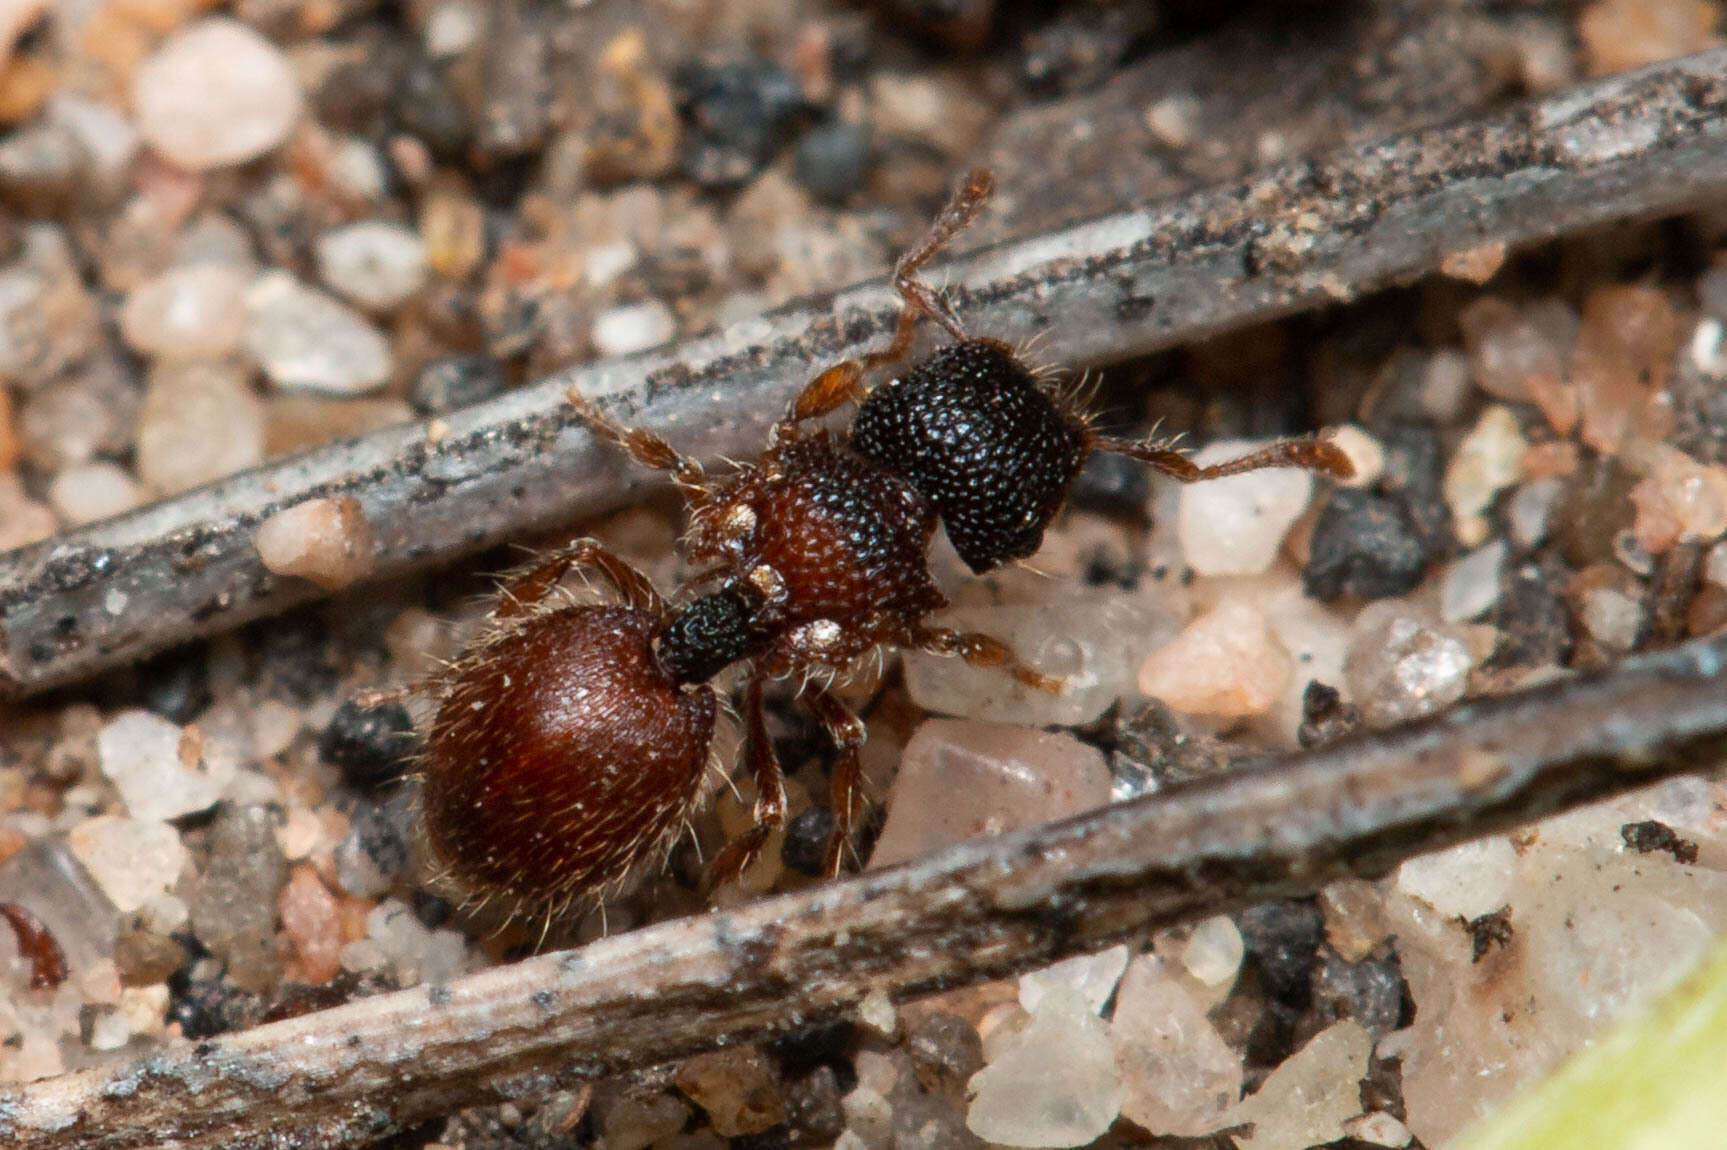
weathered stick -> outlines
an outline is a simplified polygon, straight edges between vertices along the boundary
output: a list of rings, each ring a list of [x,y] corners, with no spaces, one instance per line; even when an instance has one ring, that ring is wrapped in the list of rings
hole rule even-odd
[[[976,329],[1015,338],[1046,331],[1039,355],[1073,365],[1122,358],[1407,280],[1432,271],[1446,254],[1491,243],[1520,244],[1617,218],[1670,213],[1727,192],[1727,53],[1725,49],[1593,83],[1545,100],[1457,126],[1398,136],[1268,172],[1263,177],[1021,240],[956,263],[950,276],[960,310]],[[572,382],[592,397],[614,397],[630,422],[652,427],[702,459],[753,454],[767,424],[813,369],[880,343],[895,305],[883,285],[852,290],[639,357],[582,367],[448,418],[448,430],[433,438],[425,425],[404,426],[307,454],[0,557],[0,694],[38,692],[316,596],[313,585],[266,572],[252,545],[258,524],[273,512],[311,498],[349,495],[358,499],[375,535],[377,575],[398,574],[619,503],[644,477],[578,427],[560,398]]]
[[[1717,762],[1727,744],[1727,636],[1627,662],[1611,672],[1456,708],[1442,717],[1011,835],[966,844],[922,860],[732,910],[679,920],[435,986],[412,989],[201,1043],[181,1042],[150,1058],[0,1091],[0,1144],[23,1150],[52,1147],[331,1147],[372,1138],[478,1102],[544,1092],[572,1082],[809,1026],[844,1014],[874,988],[900,998],[1005,975],[1147,931],[1271,898],[1302,894],[1344,875],[1375,876],[1409,856]]]

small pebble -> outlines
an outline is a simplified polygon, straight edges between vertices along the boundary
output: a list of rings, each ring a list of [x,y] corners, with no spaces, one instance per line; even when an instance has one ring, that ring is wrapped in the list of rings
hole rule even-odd
[[[363,317],[328,296],[304,285],[287,272],[272,271],[258,278],[245,295],[248,312],[245,344],[274,385],[281,389],[344,396],[364,395],[380,388],[390,376],[392,364],[389,344]]]
[[[1520,479],[1523,455],[1528,445],[1514,413],[1507,406],[1493,405],[1485,409],[1474,426],[1459,445],[1446,470],[1443,486],[1445,500],[1451,511],[1457,537],[1465,546],[1474,547],[1486,542],[1491,529],[1484,514],[1499,491]]]
[[[412,856],[407,826],[409,810],[403,802],[384,803],[361,803],[352,813],[349,833],[335,850],[336,879],[344,893],[359,898],[377,898],[388,892],[408,867]]]
[[[776,64],[764,59],[737,61],[695,61],[682,68],[677,78],[686,131],[682,144],[681,166],[686,176],[707,187],[731,187],[747,182],[770,158],[800,107],[801,95],[796,79]]]
[[[1632,529],[1638,546],[1651,555],[1661,555],[1683,541],[1712,541],[1727,531],[1727,466],[1716,464],[1705,466],[1679,451],[1663,446],[1652,469],[1632,490],[1629,497],[1637,510]]]
[[[1326,939],[1345,962],[1358,962],[1365,958],[1386,939],[1391,930],[1384,913],[1384,897],[1374,884],[1358,879],[1345,879],[1329,884],[1320,892],[1319,901],[1323,914]]]
[[[1727,378],[1727,324],[1710,315],[1699,320],[1688,343],[1688,350],[1691,362],[1698,372],[1714,382]]]
[[[125,986],[140,986],[163,982],[184,965],[187,957],[186,950],[179,942],[144,925],[141,920],[135,920],[131,925],[122,929],[116,937],[114,959],[117,973]]]
[[[1442,711],[1464,696],[1472,663],[1471,652],[1463,640],[1429,623],[1400,603],[1377,603],[1365,608],[1357,620],[1344,668],[1351,694],[1369,727],[1382,728]]]
[[[866,126],[845,121],[837,121],[807,129],[799,138],[796,149],[794,171],[799,182],[815,196],[834,201],[844,200],[863,187],[868,176],[870,156],[870,136]]]
[[[758,1134],[780,1124],[786,1117],[785,1103],[781,1093],[779,1074],[757,1046],[742,1046],[695,1056],[685,1060],[674,1075],[676,1085],[705,1111],[716,1132],[727,1138]]]
[[[418,232],[401,224],[372,220],[340,226],[321,235],[314,246],[320,276],[325,284],[354,304],[374,312],[387,313],[397,309],[424,288],[429,272],[425,245]]]
[[[1652,399],[1665,384],[1679,338],[1677,318],[1666,295],[1657,287],[1613,286],[1594,290],[1584,302],[1582,325],[1570,364],[1570,375],[1577,387],[1582,408],[1582,442],[1608,455],[1617,452],[1626,434],[1640,427]]]
[[[1609,655],[1623,655],[1635,648],[1644,631],[1648,614],[1642,584],[1619,564],[1605,563],[1591,566],[1576,574],[1566,586],[1565,595],[1582,630]]]
[[[1420,900],[1446,917],[1471,919],[1500,910],[1507,904],[1516,873],[1517,853],[1506,836],[1494,836],[1405,861],[1397,870],[1394,884],[1400,893]]]
[[[1466,306],[1458,316],[1475,383],[1495,398],[1518,402],[1529,399],[1529,381],[1538,375],[1559,379],[1564,373],[1563,352],[1520,308],[1498,297],[1486,296]]]
[[[1719,46],[1720,8],[1709,0],[1595,0],[1582,11],[1577,23],[1578,33],[1591,75],[1602,75],[1624,71]]]
[[[343,942],[339,909],[336,899],[319,878],[314,868],[303,865],[294,867],[288,881],[280,892],[277,908],[283,928],[293,952],[290,973],[295,980],[310,985],[321,985],[336,977],[341,972],[341,950]]]
[[[202,363],[162,364],[152,371],[140,413],[137,437],[137,463],[140,479],[160,494],[174,494],[253,466],[264,460],[263,406],[243,376],[230,366]]]
[[[368,938],[378,946],[394,966],[399,984],[405,987],[419,984],[442,985],[462,972],[466,964],[466,940],[461,934],[450,930],[430,930],[420,923],[409,907],[398,899],[391,898],[382,902],[366,915]]]
[[[1506,515],[1511,541],[1522,549],[1532,549],[1545,541],[1549,533],[1556,504],[1565,491],[1565,482],[1561,477],[1550,476],[1525,483],[1516,490],[1506,506]]]
[[[287,879],[287,866],[274,836],[275,818],[264,805],[221,804],[208,832],[208,856],[188,900],[192,927],[200,942],[225,963],[228,976],[243,990],[262,993],[275,985],[281,975],[281,957],[275,944],[279,894]]]
[[[1136,956],[1123,980],[1110,1032],[1124,1088],[1122,1115],[1153,1134],[1194,1137],[1210,1134],[1225,1125],[1224,1115],[1240,1096],[1243,1077],[1242,1057],[1231,1049],[1208,1018],[1204,1007],[1170,970],[1166,962],[1153,953]]]
[[[423,415],[441,414],[487,400],[502,392],[507,382],[502,363],[490,356],[453,356],[434,360],[422,368],[411,387],[408,398],[414,410]]]
[[[983,1066],[982,1042],[976,1028],[963,1017],[942,1010],[923,1014],[911,1027],[904,1045],[911,1059],[915,1075],[926,1090],[961,1088]]]
[[[1020,976],[1018,997],[1021,1007],[1029,1013],[1035,1013],[1046,995],[1060,986],[1078,993],[1093,1012],[1101,1013],[1128,965],[1129,955],[1125,945],[1119,945],[1094,954],[1078,956]]]
[[[989,1064],[971,1078],[968,1089],[972,1096],[965,1124],[975,1134],[987,1141],[1022,1147],[1080,1147],[1105,1134],[1120,1112],[1124,1096],[1121,1078],[1105,1024],[1091,1011],[1077,990],[1057,988],[1045,996],[1026,1028],[1003,1043]]]
[[[812,805],[790,819],[787,823],[781,853],[781,859],[785,867],[809,877],[825,877],[826,851],[835,827],[835,821],[832,809],[825,805]]]
[[[1254,1134],[1237,1139],[1242,1150],[1302,1150],[1338,1139],[1344,1123],[1362,1112],[1359,1082],[1366,1075],[1374,1041],[1368,1031],[1352,1020],[1343,1020],[1322,1031],[1269,1075],[1257,1092],[1241,1100],[1227,1115],[1228,1124],[1254,1122]]]
[[[1190,975],[1206,986],[1220,987],[1235,981],[1245,954],[1244,942],[1236,923],[1227,915],[1216,915],[1195,925],[1180,953],[1180,960]]]
[[[1347,1121],[1342,1128],[1348,1137],[1373,1145],[1394,1148],[1406,1147],[1413,1139],[1413,1135],[1407,1126],[1393,1115],[1382,1111],[1375,1111]]]
[[[1305,471],[1274,468],[1181,487],[1178,514],[1178,527],[1186,562],[1201,575],[1260,575],[1269,569],[1287,533],[1308,506],[1313,492],[1313,477]],[[1247,453],[1261,445],[1252,441],[1223,441],[1211,444],[1195,454],[1193,461],[1201,466],[1219,463]]]
[[[1101,752],[1065,734],[968,721],[932,719],[921,725],[905,746],[900,768],[887,799],[887,818],[870,860],[870,867],[885,866],[980,835],[997,834],[1102,806],[1110,801],[1111,777]]]
[[[858,1005],[858,1020],[884,1038],[891,1038],[897,1033],[899,1024],[897,1012],[891,999],[880,988],[869,991]]]
[[[321,757],[339,768],[346,785],[363,792],[374,791],[399,779],[410,765],[414,748],[412,716],[400,702],[387,702],[368,708],[350,700],[339,706],[319,741],[318,748]]]
[[[595,315],[591,336],[596,352],[605,357],[623,356],[665,344],[677,333],[676,320],[668,308],[656,299],[640,303],[610,308]]]
[[[169,161],[193,171],[244,163],[275,148],[285,140],[302,112],[302,91],[287,57],[276,46],[245,25],[231,19],[207,18],[176,31],[137,70],[132,96],[136,127],[146,143]]]
[[[76,375],[25,396],[18,420],[19,445],[26,460],[46,473],[89,461],[100,454],[119,455],[131,447],[140,399],[136,384],[118,365],[104,361],[87,366]]]
[[[339,590],[372,571],[375,561],[371,529],[359,501],[351,496],[307,500],[272,515],[259,526],[255,538],[255,547],[265,567],[278,575],[303,578],[328,591]]]
[[[236,351],[242,343],[247,319],[243,296],[249,277],[242,268],[218,263],[200,262],[169,269],[138,286],[128,295],[120,313],[120,331],[130,347],[142,355],[173,359],[219,359]]]
[[[1138,685],[1141,692],[1159,699],[1177,712],[1233,718],[1262,714],[1278,702],[1294,670],[1293,661],[1262,612],[1246,603],[1230,602],[1194,620],[1175,639],[1152,653],[1139,668]]]
[[[48,492],[49,503],[62,523],[74,527],[109,518],[137,508],[149,500],[147,494],[127,471],[112,462],[100,460],[67,468],[55,475]]]
[[[1471,368],[1468,357],[1453,349],[1440,349],[1431,354],[1423,369],[1419,391],[1421,410],[1437,424],[1450,424],[1459,419],[1470,396]]]
[[[1346,489],[1334,492],[1316,519],[1303,578],[1307,594],[1322,602],[1331,602],[1343,596],[1378,599],[1402,595],[1419,585],[1427,566],[1428,550],[1416,528],[1396,501],[1372,492]]]
[[[1486,614],[1498,601],[1509,548],[1504,540],[1496,540],[1452,562],[1443,572],[1440,582],[1440,618],[1445,623],[1459,623],[1477,619]]]
[[[32,124],[12,133],[0,141],[0,202],[23,215],[35,217],[50,217],[61,214],[72,205],[74,195],[88,186],[90,158],[75,135],[66,126],[49,121]]]
[[[22,482],[16,473],[0,473],[0,550],[9,550],[46,539],[54,534],[58,525],[54,513],[48,506],[30,499],[24,493]]]
[[[73,853],[121,914],[135,912],[154,896],[166,894],[176,886],[190,859],[176,830],[165,822],[106,815],[84,820],[68,832],[67,841]]]
[[[105,190],[119,188],[137,153],[141,140],[130,118],[110,103],[63,89],[49,98],[45,113],[48,120],[67,129],[80,145],[89,162],[91,177]]]
[[[130,710],[119,713],[102,727],[97,739],[101,770],[114,784],[130,815],[142,821],[166,821],[211,808],[220,798],[236,767],[234,761],[219,753],[203,754],[206,746],[187,734],[197,728],[182,728],[148,711]]]
[[[609,1150],[644,1150],[648,1147],[667,1144],[690,1124],[691,1108],[673,1094],[659,1091],[633,1090],[616,1095],[599,1097],[593,1106],[603,1144]]]

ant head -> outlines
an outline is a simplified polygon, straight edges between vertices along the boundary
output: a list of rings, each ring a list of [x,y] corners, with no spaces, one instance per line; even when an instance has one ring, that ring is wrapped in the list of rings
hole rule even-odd
[[[719,591],[695,598],[675,612],[656,636],[654,646],[659,664],[672,681],[684,684],[705,682],[725,667],[764,650],[774,633],[762,624],[763,597],[745,584],[731,584]]]
[[[1031,554],[1040,547],[1045,529],[1060,509],[1088,451],[1084,422],[1062,410],[1006,345],[994,340],[973,339],[947,346],[891,382],[875,388],[860,405],[851,429],[851,448],[862,455],[903,475],[933,503],[959,556],[977,574]]]

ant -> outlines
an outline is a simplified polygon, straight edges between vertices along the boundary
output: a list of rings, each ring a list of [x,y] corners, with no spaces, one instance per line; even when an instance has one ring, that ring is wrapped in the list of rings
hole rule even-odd
[[[1003,670],[1036,689],[1061,690],[992,636],[933,626],[926,619],[947,604],[927,565],[937,523],[976,574],[1035,553],[1085,461],[1095,451],[1126,455],[1186,483],[1268,468],[1294,467],[1346,479],[1354,470],[1342,451],[1321,439],[1289,439],[1211,467],[1195,465],[1165,440],[1123,440],[1095,433],[1083,413],[1044,385],[1005,342],[969,335],[944,295],[917,278],[920,268],[977,217],[991,193],[992,176],[971,172],[921,241],[897,261],[892,282],[903,304],[889,345],[821,371],[796,395],[758,459],[717,480],[655,433],[621,425],[573,388],[567,399],[587,425],[645,466],[668,472],[689,506],[685,555],[700,570],[687,587],[700,592],[670,608],[641,575],[591,541],[579,542],[509,584],[494,615],[499,627],[449,672],[427,753],[427,823],[433,850],[462,878],[516,895],[568,900],[606,884],[665,847],[693,807],[711,739],[715,699],[707,680],[729,665],[744,663],[742,758],[757,784],[751,827],[728,843],[709,867],[710,884],[733,880],[752,863],[787,812],[783,776],[767,733],[763,694],[770,679],[801,677],[800,694],[837,748],[830,786],[835,825],[824,864],[836,876],[859,811],[863,724],[830,689],[833,679],[882,646],[924,650]],[[593,566],[619,593],[624,605],[542,608],[560,579],[575,566]],[[905,359],[925,316],[944,329],[954,341],[885,384],[866,386],[871,374]],[[857,408],[847,431],[837,434],[817,424],[849,403]]]

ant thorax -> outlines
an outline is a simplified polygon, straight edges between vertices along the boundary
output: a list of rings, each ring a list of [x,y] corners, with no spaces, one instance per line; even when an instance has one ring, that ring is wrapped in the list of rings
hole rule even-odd
[[[811,661],[836,670],[880,644],[900,641],[909,623],[946,604],[927,567],[927,552],[938,520],[932,504],[904,478],[858,455],[823,430],[779,441],[758,463],[743,467],[696,513],[685,549],[695,565],[716,564],[718,580],[729,586],[747,584],[761,596],[760,620],[781,632],[761,658],[779,674]]]

